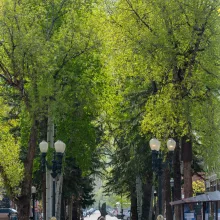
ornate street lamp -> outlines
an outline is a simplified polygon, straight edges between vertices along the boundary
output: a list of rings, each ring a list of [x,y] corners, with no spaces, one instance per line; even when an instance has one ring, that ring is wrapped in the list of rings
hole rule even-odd
[[[171,201],[174,201],[174,179],[172,178],[170,179],[171,193]],[[174,206],[172,206],[172,215],[174,215]]]
[[[159,210],[159,214],[162,214],[162,180],[163,166],[161,153],[159,152],[160,148],[161,142],[155,138],[152,138],[149,143],[152,153],[152,167],[153,171],[158,177],[158,194]],[[171,169],[172,163],[172,156],[176,146],[176,142],[171,138],[167,140],[167,146],[170,155],[168,163],[169,163]]]
[[[33,204],[32,202],[33,206],[33,220],[35,220],[35,198],[36,192],[36,188],[37,187],[33,186],[31,187],[32,199]]]
[[[59,140],[54,144],[55,150],[52,162],[52,167],[47,167],[52,170],[51,175],[53,179],[53,193],[52,210],[52,217],[55,217],[55,179],[59,173],[60,174],[61,174],[62,166],[62,161],[63,155],[65,151],[66,146],[66,144]],[[48,144],[46,141],[42,141],[39,145],[41,153],[42,153],[41,162],[41,166],[42,172],[45,172],[46,165],[48,164],[46,160],[46,155],[48,148]]]

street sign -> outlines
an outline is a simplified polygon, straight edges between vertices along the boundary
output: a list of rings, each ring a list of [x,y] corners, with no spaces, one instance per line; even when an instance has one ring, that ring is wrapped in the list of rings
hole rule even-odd
[[[193,213],[184,213],[184,220],[195,220],[195,214]]]

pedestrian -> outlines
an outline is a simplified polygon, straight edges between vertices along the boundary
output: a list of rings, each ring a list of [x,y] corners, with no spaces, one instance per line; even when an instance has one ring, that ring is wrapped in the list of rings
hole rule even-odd
[[[164,220],[164,217],[162,215],[158,215],[156,220]]]

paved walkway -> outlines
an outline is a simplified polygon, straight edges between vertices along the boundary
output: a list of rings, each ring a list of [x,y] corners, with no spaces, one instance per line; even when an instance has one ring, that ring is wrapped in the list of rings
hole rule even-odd
[[[97,220],[100,215],[100,213],[97,209],[93,214],[84,218],[84,220]],[[118,220],[118,218],[116,217],[112,217],[108,215],[106,216],[106,220]]]

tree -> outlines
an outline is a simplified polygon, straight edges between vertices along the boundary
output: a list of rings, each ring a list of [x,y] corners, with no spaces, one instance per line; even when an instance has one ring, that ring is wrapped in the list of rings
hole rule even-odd
[[[30,132],[26,130],[22,136],[22,154],[24,165],[24,177],[21,186],[21,191],[17,198],[18,211],[20,219],[28,219],[29,217],[33,162],[38,139],[38,130],[39,126],[45,118],[53,116],[57,109],[65,109],[65,104],[59,102],[59,93],[62,92],[63,85],[66,84],[65,79],[64,68],[67,64],[88,51],[96,45],[92,39],[93,33],[90,27],[88,18],[91,13],[92,3],[88,2],[77,3],[74,1],[59,0],[52,2],[38,1],[8,1],[6,0],[1,2],[0,17],[1,29],[0,27],[1,38],[0,57],[1,55],[0,68],[1,86],[6,90],[15,91],[18,97],[16,100],[21,107],[22,111],[19,115],[20,119],[25,122],[24,126],[28,127]]]
[[[20,148],[19,149],[20,139],[16,133],[18,125],[19,125],[19,121],[13,113],[14,113],[16,107],[12,106],[12,102],[9,107],[9,101],[8,103],[1,98],[0,99],[1,106],[0,115],[1,126],[0,133],[0,151],[2,158],[0,164],[1,180],[1,184],[6,190],[6,194],[12,198],[16,196],[19,192],[19,184],[23,177],[23,166],[19,158]]]
[[[107,29],[112,28],[107,33],[108,42],[113,49],[109,47],[106,53],[111,55],[108,60],[111,67],[108,69],[114,78],[114,83],[111,84],[117,92],[118,97],[112,103],[114,107],[109,108],[105,111],[112,117],[112,109],[119,103],[126,103],[123,95],[136,91],[137,97],[141,97],[141,87],[147,99],[142,101],[146,105],[143,115],[143,119],[140,119],[141,127],[141,132],[147,136],[153,135],[160,139],[164,142],[171,136],[178,140],[177,152],[180,148],[181,139],[184,159],[185,196],[191,196],[192,192],[191,175],[191,150],[187,156],[187,148],[192,150],[192,143],[197,147],[197,139],[207,138],[205,142],[214,138],[216,132],[209,133],[209,137],[203,135],[203,130],[210,129],[209,124],[205,119],[201,120],[201,112],[206,112],[208,120],[212,124],[214,128],[218,127],[217,114],[215,110],[219,108],[219,102],[217,98],[219,83],[217,79],[219,74],[218,63],[219,52],[215,49],[218,48],[218,12],[219,2],[202,1],[196,1],[188,3],[184,1],[156,1],[138,2],[127,0],[123,1],[111,2],[106,6],[107,16],[109,20],[109,26],[105,26]],[[178,169],[175,168],[175,186],[180,193],[180,175],[176,178]],[[218,149],[216,143],[211,149],[215,152]],[[200,151],[206,152],[206,149],[202,149],[203,144],[200,144]],[[182,159],[176,154],[176,160],[180,161]],[[176,199],[181,199],[181,194],[179,193]],[[128,77],[132,86],[128,86]],[[212,113],[206,110],[209,107]],[[174,163],[179,166],[181,163]],[[122,107],[121,111],[125,111]]]

